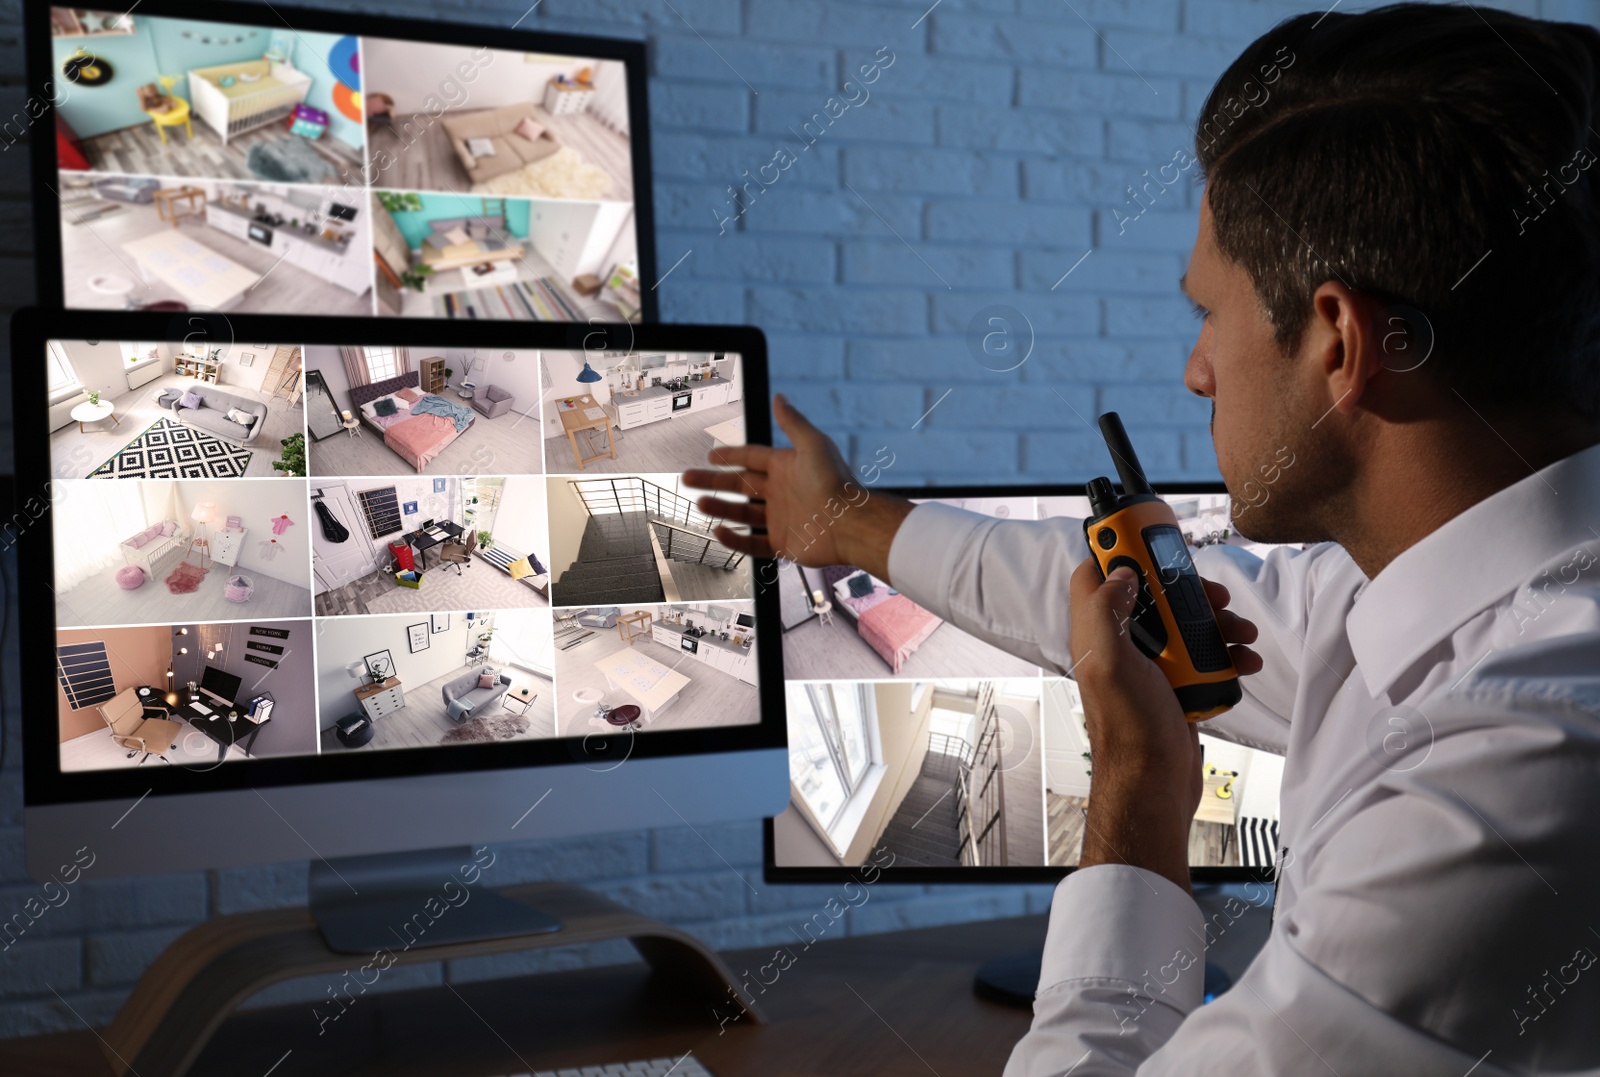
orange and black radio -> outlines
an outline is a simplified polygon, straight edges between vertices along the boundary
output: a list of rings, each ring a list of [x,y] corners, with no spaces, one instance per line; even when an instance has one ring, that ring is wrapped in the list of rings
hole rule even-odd
[[[1118,414],[1109,411],[1098,422],[1122,483],[1123,495],[1117,496],[1108,477],[1099,477],[1086,484],[1092,515],[1084,523],[1086,540],[1103,576],[1124,565],[1138,576],[1139,593],[1127,627],[1138,649],[1154,660],[1171,685],[1189,722],[1198,722],[1224,712],[1239,702],[1243,695],[1236,670],[1172,509],[1155,493],[1145,477]]]

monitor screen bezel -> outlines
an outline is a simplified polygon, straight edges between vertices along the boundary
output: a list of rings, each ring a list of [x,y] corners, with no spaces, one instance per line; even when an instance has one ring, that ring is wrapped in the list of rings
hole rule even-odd
[[[963,884],[1004,883],[1056,883],[1078,868],[1051,866],[951,867],[779,866],[775,859],[774,819],[763,820],[763,878],[771,884],[865,882]],[[1056,484],[972,485],[883,488],[883,492],[917,500],[930,500],[1039,497],[1085,497],[1084,484],[1092,475],[1086,475],[1080,482]],[[1197,883],[1241,882],[1271,883],[1276,877],[1272,868],[1192,866],[1190,875]],[[1156,482],[1152,484],[1158,494],[1228,494],[1223,482]]]
[[[529,768],[563,764],[614,765],[620,760],[731,752],[785,746],[786,734],[777,587],[760,585],[775,578],[775,561],[752,559],[758,633],[774,639],[757,649],[760,722],[756,725],[466,745],[332,756],[297,756],[246,760],[206,769],[170,768],[60,772],[55,722],[23,722],[25,805],[35,806],[249,788],[343,782],[437,773]],[[47,517],[53,484],[48,446],[47,389],[43,364],[15,359],[41,353],[48,339],[233,341],[256,340],[309,344],[462,346],[464,327],[450,321],[354,318],[300,318],[296,316],[42,310],[30,307],[13,315],[11,331],[17,472],[13,517],[4,526],[28,570],[19,581],[19,608],[35,628],[21,635],[22,668],[54,670],[56,637],[53,592],[53,543]],[[730,326],[483,322],[470,322],[471,343],[480,348],[567,350],[635,350],[635,340],[648,349],[675,352],[733,352],[741,354],[747,440],[752,445],[772,442],[765,337],[758,328]],[[21,688],[24,714],[54,714],[57,708],[55,676],[23,678]]]
[[[207,663],[197,686],[200,692],[231,705],[237,702],[243,687],[243,681],[239,676],[218,668]],[[233,688],[232,696],[217,690],[217,684],[229,685]]]
[[[537,30],[515,29],[288,6],[265,6],[228,0],[140,0],[135,17],[151,16],[277,28],[285,26],[330,33],[541,53],[567,53],[597,59],[621,60],[626,66],[633,210],[639,280],[656,282],[658,270],[653,209],[648,94],[648,55],[645,41]],[[31,190],[38,307],[63,309],[65,288],[60,228],[59,163],[54,128],[53,88],[57,77],[53,64],[50,8],[60,5],[41,0],[24,0],[23,28],[29,94],[26,114],[34,117],[30,150]],[[660,317],[658,292],[653,288],[640,288],[640,323],[656,322]],[[435,318],[404,318],[406,322],[449,321]],[[333,319],[340,315],[305,314],[298,317]],[[371,321],[391,320],[388,316],[373,313]]]

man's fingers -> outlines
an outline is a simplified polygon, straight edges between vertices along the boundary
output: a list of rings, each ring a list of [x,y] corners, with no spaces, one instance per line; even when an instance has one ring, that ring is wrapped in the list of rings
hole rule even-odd
[[[1223,637],[1229,644],[1247,644],[1257,641],[1259,634],[1258,629],[1254,622],[1244,618],[1228,610],[1221,610],[1216,613],[1216,618]]]
[[[1126,636],[1126,622],[1135,602],[1137,578],[1129,569],[1121,568],[1113,571],[1108,578],[1102,580],[1098,566],[1091,559],[1085,561],[1073,574],[1070,585],[1069,600],[1073,614],[1073,647],[1082,655],[1098,648],[1112,646],[1117,636]]]
[[[778,425],[796,446],[816,440],[827,438],[800,411],[791,404],[782,393],[774,395],[773,412]]]
[[[1242,676],[1250,675],[1261,672],[1264,667],[1264,662],[1260,655],[1252,649],[1244,646],[1229,646],[1229,654],[1237,672]]]
[[[685,486],[690,488],[739,493],[752,498],[765,499],[768,478],[764,473],[749,471],[717,471],[697,469],[689,469],[681,475]]]
[[[765,534],[755,535],[735,531],[723,525],[718,525],[713,528],[713,534],[719,543],[737,552],[750,556],[765,558],[774,557],[773,549]]]
[[[760,502],[736,502],[714,497],[707,496],[696,499],[695,505],[708,516],[760,528],[766,528],[766,505]]]
[[[707,459],[709,463],[716,465],[740,467],[759,472],[769,471],[772,454],[777,451],[768,446],[758,445],[740,445],[738,446],[716,446],[708,452]],[[695,474],[705,474],[705,472],[696,470]]]
[[[1210,580],[1202,579],[1202,583],[1209,603],[1215,611],[1220,611],[1228,605],[1231,597],[1230,593],[1226,586]]]

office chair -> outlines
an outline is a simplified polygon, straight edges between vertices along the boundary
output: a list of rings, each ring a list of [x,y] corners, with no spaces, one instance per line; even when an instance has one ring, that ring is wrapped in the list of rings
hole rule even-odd
[[[109,729],[114,742],[119,746],[128,749],[127,759],[143,752],[138,765],[142,765],[153,753],[166,763],[165,751],[176,748],[178,737],[183,728],[182,724],[165,717],[167,711],[157,704],[140,702],[135,688],[129,687],[96,708]],[[153,718],[145,716],[152,710],[161,716]]]
[[[447,542],[441,545],[439,557],[441,564],[452,564],[456,569],[459,577],[464,567],[471,567],[471,555],[477,544],[478,539],[476,531],[468,531],[465,543]]]

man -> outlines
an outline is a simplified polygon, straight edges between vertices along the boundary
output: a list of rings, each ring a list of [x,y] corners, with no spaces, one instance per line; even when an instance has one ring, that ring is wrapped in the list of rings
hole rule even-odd
[[[1268,943],[1232,989],[1202,1007],[1204,945],[1223,924],[1204,922],[1189,890],[1185,843],[1201,789],[1195,737],[1166,682],[1121,629],[1132,599],[1125,579],[1099,580],[1076,521],[1004,521],[875,493],[830,524],[834,505],[861,501],[838,449],[780,397],[774,411],[793,448],[721,448],[685,482],[754,499],[701,498],[702,510],[758,529],[750,536],[719,527],[719,540],[759,556],[801,548],[804,565],[857,564],[965,630],[1080,682],[1095,766],[1081,863],[1056,889],[1032,1029],[1013,1052],[1007,1074],[1485,1074],[1600,1067],[1600,353],[1600,33],[1480,8],[1405,5],[1288,19],[1249,47],[1214,87],[1196,142],[1207,189],[1183,286],[1204,318],[1183,381],[1212,402],[1215,455],[1242,535],[1283,546],[1261,559],[1224,544],[1195,554],[1243,677],[1245,700],[1204,729],[1285,756],[1275,917]],[[1277,58],[1270,95],[1249,88]]]

